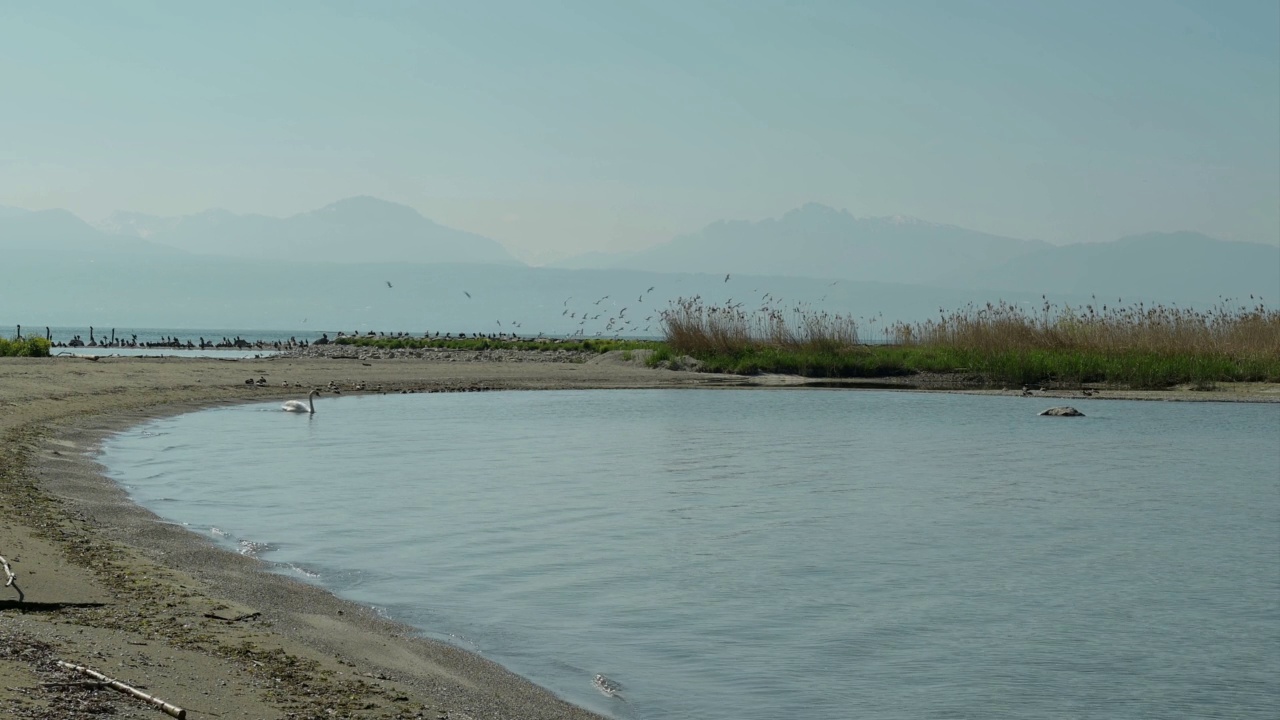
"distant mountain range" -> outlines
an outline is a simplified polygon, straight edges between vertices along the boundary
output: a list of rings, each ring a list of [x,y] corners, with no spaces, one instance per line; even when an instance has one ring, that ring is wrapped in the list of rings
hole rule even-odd
[[[1145,233],[1115,241],[1056,246],[901,217],[856,219],[846,212],[811,203],[775,219],[712,223],[702,230],[640,252],[612,255],[596,252],[561,261],[560,268],[649,270],[655,272],[727,273],[840,279],[847,281],[902,283],[993,293],[1025,292],[1080,296],[1101,295],[1200,305],[1224,297],[1262,296],[1280,300],[1280,246],[1243,242],[1225,242],[1194,232]]]
[[[406,206],[364,196],[339,201],[319,209],[284,218],[250,214],[240,215],[224,210],[211,210],[183,217],[162,217],[119,211],[98,226],[108,234],[133,236],[196,254],[259,259],[348,263],[408,262],[413,263],[475,263],[512,264],[518,262],[503,246],[489,238],[437,224]]]
[[[495,331],[517,320],[535,332],[601,331],[581,319],[627,308],[638,321],[675,298],[699,295],[710,302],[743,302],[749,308],[766,296],[854,316],[917,319],[969,302],[1003,300],[1037,305],[1041,293],[1058,303],[1088,302],[1090,296],[1201,306],[1260,294],[1273,305],[1280,296],[1280,246],[1220,241],[1195,233],[1150,233],[1111,242],[1057,246],[898,217],[860,218],[819,205],[807,205],[772,220],[719,222],[665,244],[630,254],[593,253],[540,269],[521,265],[497,241],[432,222],[406,206],[361,196],[284,219],[214,210],[172,219],[121,212],[94,228],[66,210],[29,211],[0,207],[0,262],[6,272],[0,286],[0,319],[37,324],[114,323],[182,327],[223,325],[297,327],[305,318],[339,327],[450,327],[455,331]]]
[[[1280,246],[1222,241],[1194,232],[1136,234],[1113,242],[1053,246],[1010,259],[995,266],[971,270],[948,277],[941,284],[957,287],[1084,295],[1096,293],[1128,298],[1136,295],[1173,302],[1203,303],[1220,297],[1243,299],[1251,294],[1264,296],[1274,306],[1280,298]]]
[[[68,211],[60,209],[38,211],[28,211],[4,207],[0,212],[0,252],[11,255],[17,251],[57,257],[93,257],[122,254],[130,256],[170,256],[179,253],[175,249],[134,237],[104,234]]]
[[[588,253],[556,263],[556,267],[793,276],[934,286],[999,293],[1011,291],[1065,295],[1099,294],[1160,299],[1170,302],[1203,302],[1220,296],[1241,297],[1252,293],[1280,299],[1280,246],[1220,241],[1195,232],[1149,233],[1107,242],[1057,246],[1038,241],[1014,239],[905,217],[858,218],[822,205],[808,204],[774,220],[716,222],[700,231],[639,252],[620,254]]]
[[[808,204],[777,219],[715,222],[700,231],[639,252],[613,257],[601,254],[571,258],[557,265],[581,268],[621,268],[662,272],[740,273],[923,284],[936,282],[954,274],[978,270],[1051,247],[1047,243],[1010,238],[904,217],[861,218],[818,204]]]

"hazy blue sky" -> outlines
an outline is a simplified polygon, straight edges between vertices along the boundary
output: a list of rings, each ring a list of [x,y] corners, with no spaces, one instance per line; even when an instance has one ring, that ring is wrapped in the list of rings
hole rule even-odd
[[[451,2],[35,2],[0,0],[0,205],[67,208],[92,220],[118,209],[177,215],[214,207],[284,216],[361,193],[409,204],[439,222],[489,235],[523,255],[646,246],[721,218],[763,219],[812,200],[864,215],[906,214],[986,231],[1058,242],[1104,240],[1147,230],[1191,229],[1230,239],[1280,243],[1280,4],[1277,0],[837,1]]]

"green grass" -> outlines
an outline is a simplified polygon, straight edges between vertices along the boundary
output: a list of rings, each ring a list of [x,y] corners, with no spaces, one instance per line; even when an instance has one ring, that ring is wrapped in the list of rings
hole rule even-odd
[[[49,357],[51,345],[45,338],[35,338],[7,339],[0,336],[0,357]]]
[[[653,348],[654,352],[648,357],[646,364],[650,367],[659,367],[671,361],[676,357],[669,344],[665,343],[655,343],[656,347]]]
[[[555,339],[534,339],[506,340],[498,338],[414,338],[410,337],[378,338],[343,337],[336,340],[336,344],[360,347],[370,347],[384,349],[422,349],[431,348],[472,351],[499,349],[542,351],[558,351],[603,353],[614,350],[631,351],[639,349],[656,349],[661,343],[649,341],[641,341],[606,339],[559,340]]]

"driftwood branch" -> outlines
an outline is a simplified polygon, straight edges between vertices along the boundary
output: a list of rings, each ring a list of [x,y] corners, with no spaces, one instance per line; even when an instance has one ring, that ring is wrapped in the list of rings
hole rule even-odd
[[[3,569],[6,575],[7,579],[4,587],[8,587],[14,584],[16,577],[11,568],[7,560],[2,556],[0,556],[0,562],[3,566]]]
[[[60,356],[69,356],[94,362],[97,362],[101,356],[93,355],[81,355],[64,351],[57,354]]]
[[[180,720],[186,720],[186,710],[143,692],[138,689],[88,668],[63,661],[57,661],[58,666],[66,669],[73,670],[92,678],[115,690],[142,700],[171,716]]]
[[[25,602],[25,594],[16,582],[16,575],[11,569],[7,560],[1,555],[0,560],[7,578],[4,587],[13,587],[17,592],[19,597],[17,602],[21,603]]]
[[[255,611],[231,617],[224,616],[211,612],[202,614],[205,617],[230,623],[259,617],[261,613]]]

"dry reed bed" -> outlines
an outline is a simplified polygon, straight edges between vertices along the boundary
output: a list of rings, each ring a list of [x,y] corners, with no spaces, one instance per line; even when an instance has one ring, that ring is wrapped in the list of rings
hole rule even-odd
[[[672,352],[696,356],[708,370],[740,373],[783,372],[822,377],[871,377],[931,372],[964,373],[991,384],[1026,383],[1099,383],[1148,388],[1188,383],[1204,385],[1220,381],[1280,381],[1280,311],[1268,309],[1260,301],[1252,306],[1223,303],[1206,311],[1164,306],[1057,306],[1046,301],[1036,312],[1005,302],[968,307],[917,323],[896,323],[886,328],[888,342],[879,346],[859,343],[858,322],[850,316],[813,311],[802,305],[786,310],[767,305],[751,312],[739,305],[724,307],[708,306],[697,297],[678,301],[662,315],[666,340]]]

